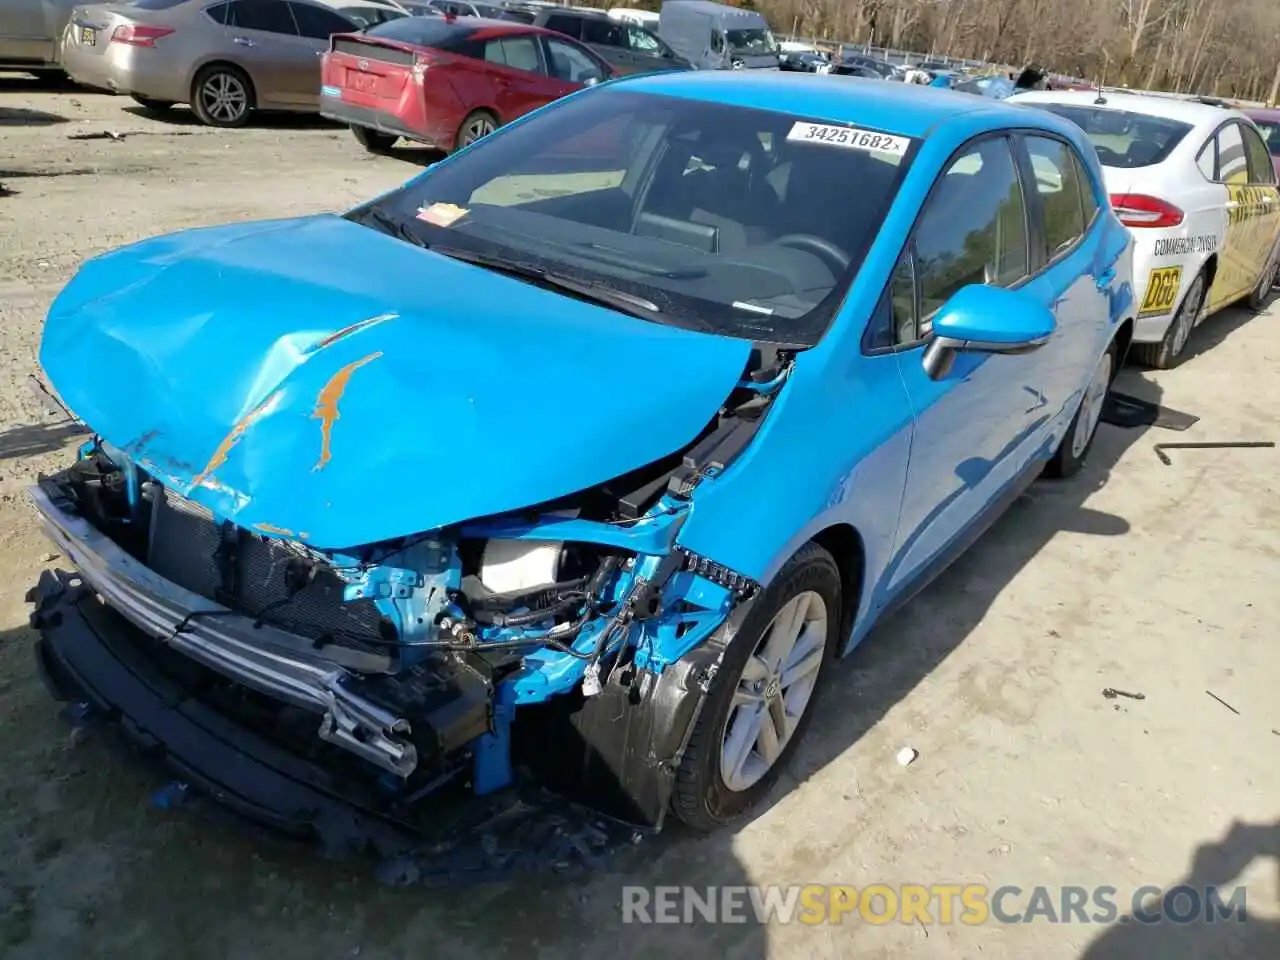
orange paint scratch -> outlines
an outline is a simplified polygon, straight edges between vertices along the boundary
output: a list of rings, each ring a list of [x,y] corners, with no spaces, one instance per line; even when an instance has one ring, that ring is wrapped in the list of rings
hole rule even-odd
[[[393,312],[380,315],[353,323],[321,339],[314,347],[313,351],[321,350],[355,333],[386,321],[397,318],[398,314]]]
[[[344,366],[334,374],[319,392],[312,418],[321,420],[321,449],[319,458],[313,470],[318,471],[324,468],[331,459],[331,435],[333,424],[340,417],[338,405],[354,372],[361,367],[381,357],[383,352],[379,351]]]
[[[254,528],[264,533],[293,537],[293,532],[286,528],[277,527],[266,523],[256,523]]]
[[[215,450],[206,465],[192,481],[192,487],[201,486],[213,472],[225,463],[231,450],[253,424],[271,412],[281,395],[281,391],[277,390],[237,422]]]

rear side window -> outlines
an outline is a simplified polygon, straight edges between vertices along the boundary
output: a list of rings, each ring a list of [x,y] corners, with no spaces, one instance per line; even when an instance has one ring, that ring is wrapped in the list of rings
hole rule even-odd
[[[546,28],[566,35],[576,39],[580,39],[583,20],[581,18],[556,14],[551,14],[547,19],[545,24]]]
[[[1083,235],[1086,224],[1081,196],[1082,188],[1079,178],[1080,172],[1069,146],[1060,140],[1036,136],[1027,136],[1026,143],[1035,179],[1035,188],[1042,204],[1048,257],[1052,259],[1075,244]]]
[[[333,34],[356,31],[361,26],[329,10],[307,4],[297,3],[289,3],[301,35],[308,38],[327,39]]]
[[[542,71],[536,42],[532,36],[517,36],[487,41],[484,46],[484,59],[489,62],[515,69],[535,73]]]
[[[1258,185],[1267,185],[1274,184],[1276,180],[1274,166],[1271,155],[1261,137],[1255,130],[1242,124],[1241,129],[1244,138],[1248,161],[1250,183]]]
[[[227,6],[225,24],[230,27],[281,34],[297,35],[297,29],[287,4],[274,0],[235,0]]]
[[[1239,124],[1231,123],[1221,129],[1217,135],[1218,151],[1218,163],[1217,180],[1230,184],[1246,184],[1249,177],[1248,160]]]
[[[1084,131],[1095,148],[1100,161],[1104,166],[1129,169],[1154,165],[1162,162],[1193,128],[1190,124],[1175,120],[1105,107],[1036,102],[1034,106],[1050,111],[1071,121]]]
[[[227,21],[227,14],[230,3],[221,3],[209,7],[205,9],[205,15],[217,23],[225,25]]]

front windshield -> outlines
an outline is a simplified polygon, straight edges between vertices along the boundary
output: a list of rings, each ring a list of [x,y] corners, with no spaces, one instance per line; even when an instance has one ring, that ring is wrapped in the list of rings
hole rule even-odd
[[[732,29],[726,31],[726,39],[729,49],[735,53],[764,55],[777,53],[777,44],[770,30],[766,28],[755,28],[753,29]]]
[[[743,338],[806,345],[820,339],[876,234],[914,152],[910,138],[819,123],[790,114],[603,87],[556,103],[534,120],[499,131],[390,194],[347,214],[350,219],[413,242],[460,254],[508,260],[652,306],[651,321]]]
[[[1038,101],[1029,101],[1033,106],[1047,110],[1073,122],[1083,130],[1093,145],[1102,164],[1109,167],[1130,169],[1154,165],[1162,162],[1192,129],[1192,125],[1172,119],[1118,109]]]

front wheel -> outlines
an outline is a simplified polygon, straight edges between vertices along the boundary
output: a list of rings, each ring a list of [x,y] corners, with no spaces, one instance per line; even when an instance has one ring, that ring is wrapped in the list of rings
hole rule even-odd
[[[677,771],[672,809],[681,820],[699,830],[713,830],[740,815],[766,794],[808,728],[815,691],[838,641],[841,618],[841,579],[835,561],[826,550],[812,542],[797,552],[753,603],[736,635],[730,640]]]
[[[1114,340],[1097,363],[1090,381],[1085,388],[1079,407],[1069,427],[1054,456],[1045,467],[1048,476],[1064,479],[1078,473],[1086,460],[1094,442],[1107,395],[1117,367],[1118,349]]]

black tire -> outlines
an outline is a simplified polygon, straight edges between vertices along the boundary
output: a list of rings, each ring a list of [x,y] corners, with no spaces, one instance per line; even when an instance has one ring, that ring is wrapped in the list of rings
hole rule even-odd
[[[145,109],[152,112],[160,113],[168,110],[175,105],[174,101],[163,100],[146,97],[136,94],[130,95],[134,101]]]
[[[1185,351],[1186,344],[1202,309],[1207,292],[1208,282],[1206,273],[1202,270],[1193,281],[1178,308],[1163,339],[1157,343],[1134,343],[1129,353],[1138,363],[1156,369],[1171,369],[1179,363]],[[1185,337],[1179,334],[1179,324],[1187,324]]]
[[[1257,285],[1250,295],[1247,306],[1255,313],[1263,312],[1269,304],[1273,290],[1276,284],[1277,275],[1280,270],[1280,240],[1278,240],[1272,249]]]
[[[1087,386],[1081,402],[1052,459],[1046,464],[1045,475],[1058,479],[1066,479],[1078,473],[1086,461],[1095,441],[1101,420],[1102,406],[1116,375],[1120,359],[1118,345],[1113,341],[1099,362],[1099,368],[1105,361],[1108,365],[1105,385],[1100,396],[1092,397],[1090,388],[1094,386],[1093,381]],[[1093,422],[1086,427],[1089,431],[1081,449],[1076,449],[1076,435],[1082,421],[1086,416]],[[1095,411],[1092,406],[1093,401],[1099,405]],[[1095,376],[1100,372],[1095,368]]]
[[[356,140],[368,151],[372,153],[386,153],[392,148],[399,138],[398,136],[381,132],[367,127],[352,125],[350,129]]]
[[[462,149],[496,129],[500,125],[497,117],[490,111],[481,109],[472,112],[463,121],[459,128],[455,139],[454,150]]]
[[[711,831],[729,822],[756,804],[769,790],[805,734],[838,643],[841,621],[841,578],[833,557],[818,544],[808,543],[791,558],[765,590],[754,601],[737,632],[729,641],[678,769],[672,799],[672,810],[680,820],[697,830]],[[725,731],[733,706],[733,700],[748,661],[758,650],[777,614],[791,601],[809,590],[821,597],[826,607],[826,634],[813,691],[792,733],[772,766],[746,789],[734,791],[727,786],[721,772],[721,756]]]
[[[230,64],[210,64],[199,70],[193,81],[190,104],[193,111],[203,124],[223,128],[235,128],[244,126],[255,106],[255,93],[251,80],[244,71]],[[215,105],[213,95],[221,87],[228,92],[228,107],[224,109]],[[232,89],[238,89],[241,95],[233,102],[239,109],[230,109]]]

